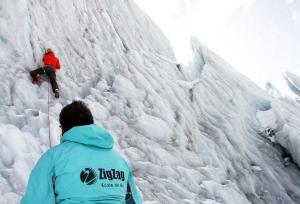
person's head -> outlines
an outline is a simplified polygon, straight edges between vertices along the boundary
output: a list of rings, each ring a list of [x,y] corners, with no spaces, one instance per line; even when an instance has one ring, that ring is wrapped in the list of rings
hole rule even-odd
[[[76,126],[89,125],[94,123],[93,117],[91,112],[85,103],[81,101],[73,101],[72,103],[64,107],[61,111],[59,117],[59,119],[63,134],[67,131]]]
[[[54,52],[51,48],[47,48],[46,50],[46,54],[52,52],[53,53]]]

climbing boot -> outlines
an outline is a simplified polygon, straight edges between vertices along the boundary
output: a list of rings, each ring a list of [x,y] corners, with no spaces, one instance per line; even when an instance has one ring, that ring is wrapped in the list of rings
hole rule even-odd
[[[54,94],[56,98],[59,98],[59,89],[55,89],[55,90]]]
[[[32,80],[32,84],[37,84],[41,79],[41,75],[39,74],[37,74],[35,78]]]

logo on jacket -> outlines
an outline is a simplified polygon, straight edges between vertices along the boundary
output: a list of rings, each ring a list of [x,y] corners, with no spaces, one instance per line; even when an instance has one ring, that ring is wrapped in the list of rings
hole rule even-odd
[[[81,182],[85,184],[90,185],[95,184],[97,180],[97,175],[95,171],[93,169],[89,168],[85,168],[85,170],[81,171],[80,178]]]
[[[80,174],[80,178],[81,182],[87,185],[91,185],[96,183],[97,181],[97,179],[102,180],[110,180],[108,181],[117,180],[123,181],[125,180],[125,176],[124,171],[120,171],[115,169],[111,169],[107,170],[108,169],[100,168],[98,169],[99,173],[99,177],[94,169],[90,168],[85,168],[85,170],[82,170]]]

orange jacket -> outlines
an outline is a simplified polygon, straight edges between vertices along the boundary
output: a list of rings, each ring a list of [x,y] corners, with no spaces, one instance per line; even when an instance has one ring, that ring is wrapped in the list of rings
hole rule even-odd
[[[48,52],[50,53],[46,53],[43,58],[44,65],[46,66],[48,65],[54,67],[56,69],[60,69],[61,66],[59,60],[55,55],[53,52]]]

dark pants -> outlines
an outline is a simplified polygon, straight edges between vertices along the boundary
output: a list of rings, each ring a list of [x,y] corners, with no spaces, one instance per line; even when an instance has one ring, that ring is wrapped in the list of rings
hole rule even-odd
[[[58,89],[58,85],[56,81],[56,75],[55,68],[54,68],[50,66],[44,66],[46,67],[39,68],[30,72],[31,77],[34,79],[36,78],[37,74],[42,75],[42,74],[46,74],[49,77],[52,88],[52,91],[55,92],[55,89]]]

